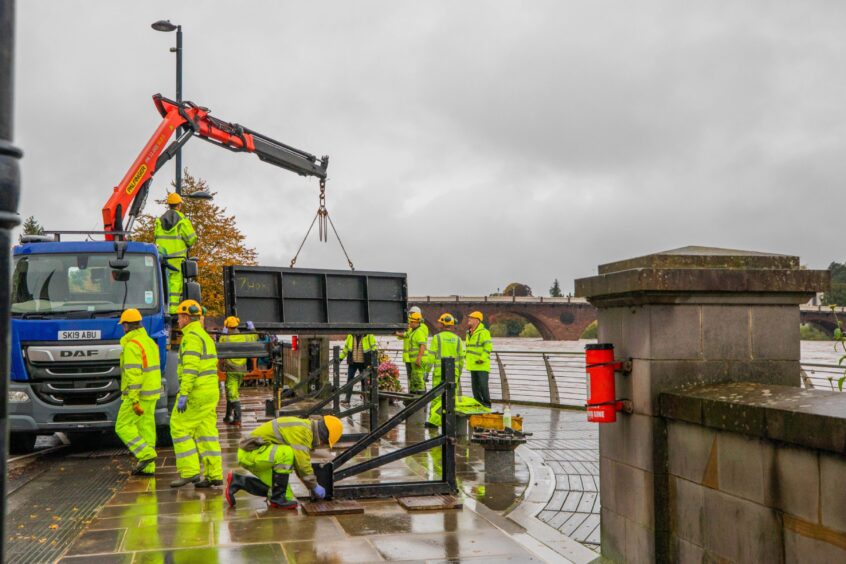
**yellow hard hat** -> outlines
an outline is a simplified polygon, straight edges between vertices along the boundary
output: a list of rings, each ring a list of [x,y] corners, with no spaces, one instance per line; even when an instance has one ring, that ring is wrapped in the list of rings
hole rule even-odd
[[[332,447],[341,437],[343,433],[343,425],[340,419],[334,416],[327,415],[322,418],[329,432],[329,446]]]
[[[142,316],[138,309],[133,308],[129,308],[124,311],[120,317],[119,324],[128,323],[134,323],[142,321]]]
[[[168,194],[166,202],[168,205],[172,205],[179,204],[183,203],[183,199],[181,197],[178,193],[173,192]]]
[[[237,327],[240,323],[240,319],[234,316],[228,316],[224,321],[224,326],[228,328],[233,328]]]
[[[450,326],[455,325],[455,319],[452,315],[448,313],[444,313],[438,318],[438,322],[445,325]]]
[[[483,315],[482,313],[478,311],[473,311],[475,312],[470,313],[468,317],[478,319],[480,322],[483,321]]]
[[[202,312],[202,307],[197,301],[193,300],[185,300],[181,302],[177,308],[177,314],[184,314],[192,316],[200,316]]]
[[[411,312],[413,313],[409,313],[408,318],[409,321],[422,321],[423,319],[422,315],[421,314],[416,312]]]

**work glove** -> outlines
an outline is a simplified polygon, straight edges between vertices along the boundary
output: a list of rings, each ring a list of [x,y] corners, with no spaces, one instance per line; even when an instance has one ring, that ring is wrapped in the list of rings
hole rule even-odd
[[[254,323],[252,321],[248,321],[247,320],[246,325],[247,330],[252,331],[256,331]]]
[[[313,488],[312,493],[313,497],[318,500],[322,500],[325,499],[326,493],[325,488],[318,484]]]
[[[142,416],[144,413],[144,411],[140,404],[136,402],[132,406],[132,408],[134,412],[137,416]]]
[[[184,413],[187,409],[188,398],[184,395],[183,395],[179,397],[177,405],[177,411],[180,413]]]

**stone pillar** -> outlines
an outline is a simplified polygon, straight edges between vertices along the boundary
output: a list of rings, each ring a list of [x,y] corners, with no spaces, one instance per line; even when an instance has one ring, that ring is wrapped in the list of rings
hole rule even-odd
[[[619,414],[617,423],[600,426],[601,555],[615,561],[644,562],[673,560],[669,531],[666,423],[658,415],[658,394],[663,391],[712,382],[741,381],[800,386],[799,306],[828,285],[829,272],[801,269],[798,257],[699,247],[684,248],[599,266],[599,275],[574,281],[577,296],[587,298],[598,310],[599,342],[614,343],[616,359],[633,359],[633,373],[616,377],[617,399],[632,399],[633,414]]]

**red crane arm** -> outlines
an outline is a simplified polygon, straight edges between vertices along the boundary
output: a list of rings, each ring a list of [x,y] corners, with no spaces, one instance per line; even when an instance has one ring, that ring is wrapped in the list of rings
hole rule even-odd
[[[189,102],[178,103],[157,94],[152,99],[163,118],[160,124],[113,192],[102,210],[105,232],[123,231],[123,217],[128,213],[133,218],[137,216],[143,207],[152,177],[194,134],[214,144],[233,151],[254,153],[262,160],[305,176],[315,176],[325,180],[328,163],[327,155],[320,158],[257,133],[237,124],[230,123],[211,117],[208,109]],[[184,126],[184,132],[168,146],[168,141],[180,126]],[[114,237],[107,233],[106,238],[110,240]]]

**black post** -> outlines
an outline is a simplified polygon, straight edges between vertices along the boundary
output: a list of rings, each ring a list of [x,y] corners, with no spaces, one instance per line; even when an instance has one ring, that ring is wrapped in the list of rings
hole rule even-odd
[[[333,368],[333,393],[337,391],[340,387],[340,346],[336,345],[333,348],[333,356],[332,360]],[[335,393],[333,401],[333,407],[335,414],[340,413],[340,396]]]
[[[0,383],[0,447],[2,454],[0,465],[0,489],[3,494],[0,504],[0,562],[5,561],[4,555],[6,498],[5,491],[6,486],[8,443],[8,417],[7,413],[10,333],[9,329],[10,285],[10,261],[11,229],[20,222],[17,214],[20,186],[19,160],[22,156],[22,151],[13,145],[14,55],[15,0],[0,0],[0,278],[3,282],[0,286]]]
[[[379,400],[378,377],[377,373],[378,365],[378,351],[370,351],[368,356],[369,360],[371,374],[369,380],[370,385],[369,394],[370,409],[369,412],[370,416],[369,429],[371,431],[376,429],[379,425]]]
[[[182,101],[182,34],[181,25],[178,25],[176,36],[176,101],[181,104]],[[182,187],[181,183],[182,177],[182,169],[181,146],[177,150],[175,157],[175,189],[177,194],[182,194]],[[178,139],[184,132],[184,127],[179,127],[177,134]]]
[[[442,381],[445,385],[442,397],[442,432],[446,439],[442,447],[442,480],[448,484],[452,493],[457,493],[455,450],[456,426],[455,399],[455,360],[450,357],[442,358],[441,375],[442,373]]]

